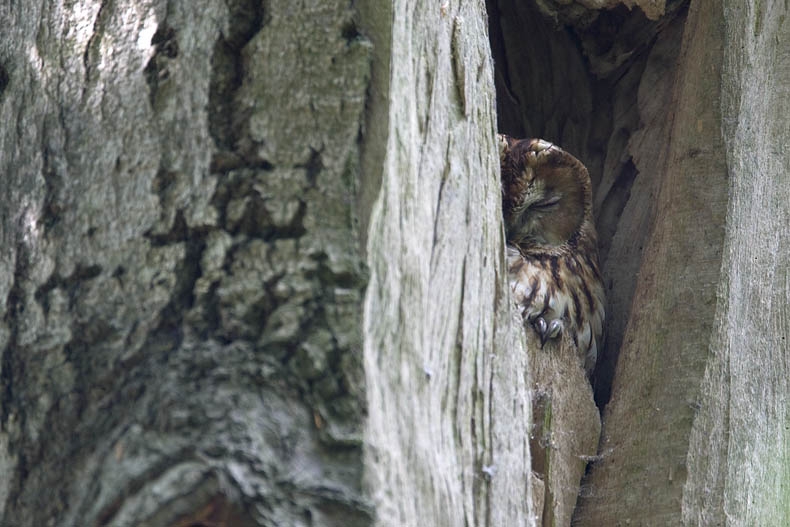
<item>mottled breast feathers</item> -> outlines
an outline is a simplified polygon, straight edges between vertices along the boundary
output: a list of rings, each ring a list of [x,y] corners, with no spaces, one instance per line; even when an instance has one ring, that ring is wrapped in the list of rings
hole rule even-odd
[[[589,175],[583,164],[574,157],[551,143],[538,139],[519,140],[499,135],[503,208],[507,239],[507,259],[510,285],[517,305],[526,322],[530,323],[540,337],[542,345],[567,331],[583,358],[585,370],[591,375],[601,343],[604,315],[604,291],[598,264],[597,243],[592,206],[592,191]]]

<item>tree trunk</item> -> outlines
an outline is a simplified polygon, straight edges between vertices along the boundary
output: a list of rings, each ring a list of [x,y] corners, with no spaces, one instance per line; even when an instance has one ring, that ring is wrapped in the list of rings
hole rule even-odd
[[[528,375],[521,325],[512,318],[504,276],[492,75],[482,5],[470,1],[434,5],[404,1],[387,9],[373,1],[351,8],[347,2],[117,1],[58,4],[14,3],[1,8],[0,100],[2,104],[3,264],[0,270],[3,303],[0,434],[0,522],[4,525],[112,526],[261,525],[476,524],[525,524],[529,523]]]
[[[404,1],[394,3],[391,13],[378,13],[379,17],[391,17],[391,46],[387,59],[374,64],[373,85],[384,93],[377,93],[368,114],[386,117],[368,120],[367,138],[384,138],[387,147],[366,143],[366,149],[377,149],[370,171],[381,170],[380,191],[371,214],[367,245],[370,275],[365,304],[365,365],[368,408],[366,464],[368,484],[380,525],[529,525],[530,494],[528,371],[520,321],[513,319],[505,278],[497,152],[495,145],[494,86],[482,5],[476,2],[437,3]],[[380,18],[370,23],[385,25]]]
[[[775,2],[752,7],[736,2],[641,2],[645,15],[620,8],[596,13],[588,9],[607,2],[515,2],[490,0],[492,48],[496,62],[500,129],[514,135],[546,137],[577,153],[590,169],[595,183],[601,252],[608,289],[607,323],[608,343],[596,375],[596,400],[605,407],[599,451],[583,484],[574,523],[580,525],[724,525],[782,525],[788,523],[788,456],[786,422],[790,289],[788,285],[790,210],[784,197],[790,190],[786,125],[788,72],[787,7]]]
[[[736,16],[742,6],[729,0],[717,15],[723,23],[724,43],[721,84],[721,130],[729,185],[725,232],[712,336],[697,401],[699,410],[690,431],[688,453],[688,478],[683,490],[683,520],[689,523],[716,523],[777,525],[790,524],[790,431],[787,424],[790,399],[790,249],[790,206],[786,198],[790,192],[790,155],[786,146],[790,137],[790,48],[787,4],[770,3],[750,9],[745,16]]]
[[[706,525],[784,525],[790,521],[786,482],[790,480],[790,451],[786,423],[790,386],[788,379],[790,323],[788,316],[790,252],[790,208],[785,197],[790,190],[790,159],[782,147],[790,133],[787,123],[790,64],[786,5],[770,3],[751,10],[739,2],[692,2],[685,25],[670,106],[668,134],[653,144],[661,147],[656,212],[648,238],[615,376],[601,441],[602,461],[594,465],[588,482],[590,494],[578,513],[579,525],[612,525],[617,522]]]
[[[782,525],[790,522],[788,436],[790,320],[790,167],[788,7],[779,2],[625,0],[533,1],[448,2],[307,0],[299,3],[250,0],[92,0],[68,3],[13,2],[0,8],[0,169],[5,176],[0,207],[0,309],[0,524],[9,526],[546,525],[577,525]],[[602,435],[592,393],[568,340],[543,352],[512,311],[506,280],[495,130],[556,141],[587,164],[595,185],[602,262],[608,287],[607,345],[595,377],[595,399],[603,410]]]
[[[345,2],[317,0],[298,5],[240,0],[10,3],[2,7],[2,90],[3,252],[2,410],[0,414],[0,523],[7,526],[169,525],[369,525],[374,513],[362,484],[364,397],[361,322],[364,274],[352,204],[359,174],[359,137],[370,73],[371,45],[356,29],[354,12]]]

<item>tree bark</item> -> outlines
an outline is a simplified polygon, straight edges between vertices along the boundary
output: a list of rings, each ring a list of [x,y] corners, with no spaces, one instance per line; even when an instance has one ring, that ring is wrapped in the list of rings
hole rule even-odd
[[[3,312],[0,371],[0,523],[6,525],[110,526],[455,524],[530,525],[529,374],[521,326],[512,316],[504,273],[492,72],[482,6],[475,2],[399,2],[386,9],[376,2],[305,1],[297,4],[248,0],[104,1],[69,3],[13,3],[1,8],[0,82],[3,194],[1,290]]]
[[[690,431],[688,454],[689,475],[683,490],[683,519],[688,523],[714,523],[778,525],[790,523],[790,433],[787,426],[790,403],[790,359],[787,354],[790,344],[790,207],[784,198],[790,190],[790,154],[785,147],[790,133],[787,117],[790,113],[790,49],[788,17],[790,13],[787,4],[771,3],[756,6],[744,16],[733,16],[742,6],[732,1],[723,3],[724,45],[721,84],[721,128],[729,185],[726,226],[713,332],[700,389],[699,411]]]
[[[577,153],[589,168],[595,184],[601,255],[608,287],[607,346],[596,374],[596,400],[605,407],[603,432],[598,453],[581,488],[581,500],[573,521],[579,525],[661,524],[736,525],[781,525],[788,523],[786,434],[788,321],[790,254],[785,247],[790,209],[782,198],[790,187],[786,143],[787,7],[776,1],[749,7],[737,2],[642,2],[640,11],[590,11],[594,2],[517,2],[490,0],[492,48],[498,67],[496,74],[501,131],[517,135],[546,137]]]
[[[371,44],[356,31],[355,12],[344,2],[308,1],[292,6],[276,2],[192,1],[15,2],[0,8],[2,93],[3,257],[0,284],[3,304],[0,433],[0,524],[19,525],[369,525],[374,514],[362,484],[364,397],[361,325],[364,274],[353,201],[359,175],[359,138],[369,77]]]
[[[481,2],[307,0],[299,3],[246,0],[91,0],[67,3],[7,2],[0,13],[0,169],[5,176],[0,206],[0,483],[0,524],[10,526],[529,525],[620,525],[779,525],[790,523],[788,439],[790,306],[790,168],[788,8],[784,4],[664,0],[488,1],[496,81]],[[599,428],[592,393],[568,341],[543,352],[512,310],[505,275],[495,130],[555,140],[585,162],[594,178],[604,274],[609,283],[608,346],[596,376],[596,399],[606,408],[597,456],[592,456]]]
[[[393,4],[391,47],[388,89],[368,112],[389,117],[369,122],[368,137],[386,137],[386,149],[381,155],[381,189],[372,211],[367,245],[370,275],[365,304],[365,365],[368,405],[366,470],[379,525],[531,525],[529,484],[530,480],[528,370],[520,321],[513,319],[505,277],[495,126],[493,78],[482,6],[476,2],[439,3],[403,1]]]
[[[691,1],[669,105],[660,110],[670,118],[665,135],[655,134],[650,142],[659,152],[655,217],[648,237],[612,388],[612,399],[605,411],[600,462],[594,464],[586,486],[589,492],[576,516],[579,525],[651,524],[724,525],[783,525],[790,521],[786,489],[788,457],[786,421],[789,324],[788,315],[790,254],[785,248],[789,234],[790,207],[780,197],[790,189],[790,159],[782,147],[790,131],[786,125],[788,68],[787,7],[776,2],[746,9],[740,2]],[[645,87],[646,107],[654,95]]]

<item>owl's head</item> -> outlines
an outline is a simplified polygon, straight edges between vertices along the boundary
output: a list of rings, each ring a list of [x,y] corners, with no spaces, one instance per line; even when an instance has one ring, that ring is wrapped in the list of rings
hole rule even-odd
[[[574,157],[551,143],[538,139],[517,140],[505,135],[499,135],[502,185],[503,211],[508,241],[525,249],[558,247],[573,242],[590,230],[594,234],[592,223],[592,195],[589,175],[583,164]]]

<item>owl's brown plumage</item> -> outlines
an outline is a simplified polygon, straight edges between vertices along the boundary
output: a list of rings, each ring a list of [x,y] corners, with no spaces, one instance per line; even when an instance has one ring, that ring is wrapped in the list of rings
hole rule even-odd
[[[500,153],[504,220],[506,228],[509,279],[514,298],[524,319],[530,323],[540,336],[542,345],[566,331],[572,338],[584,360],[585,368],[589,375],[594,367],[601,342],[604,317],[604,290],[598,264],[597,238],[593,220],[591,183],[586,167],[574,157],[551,143],[538,139],[519,140],[500,134]]]

